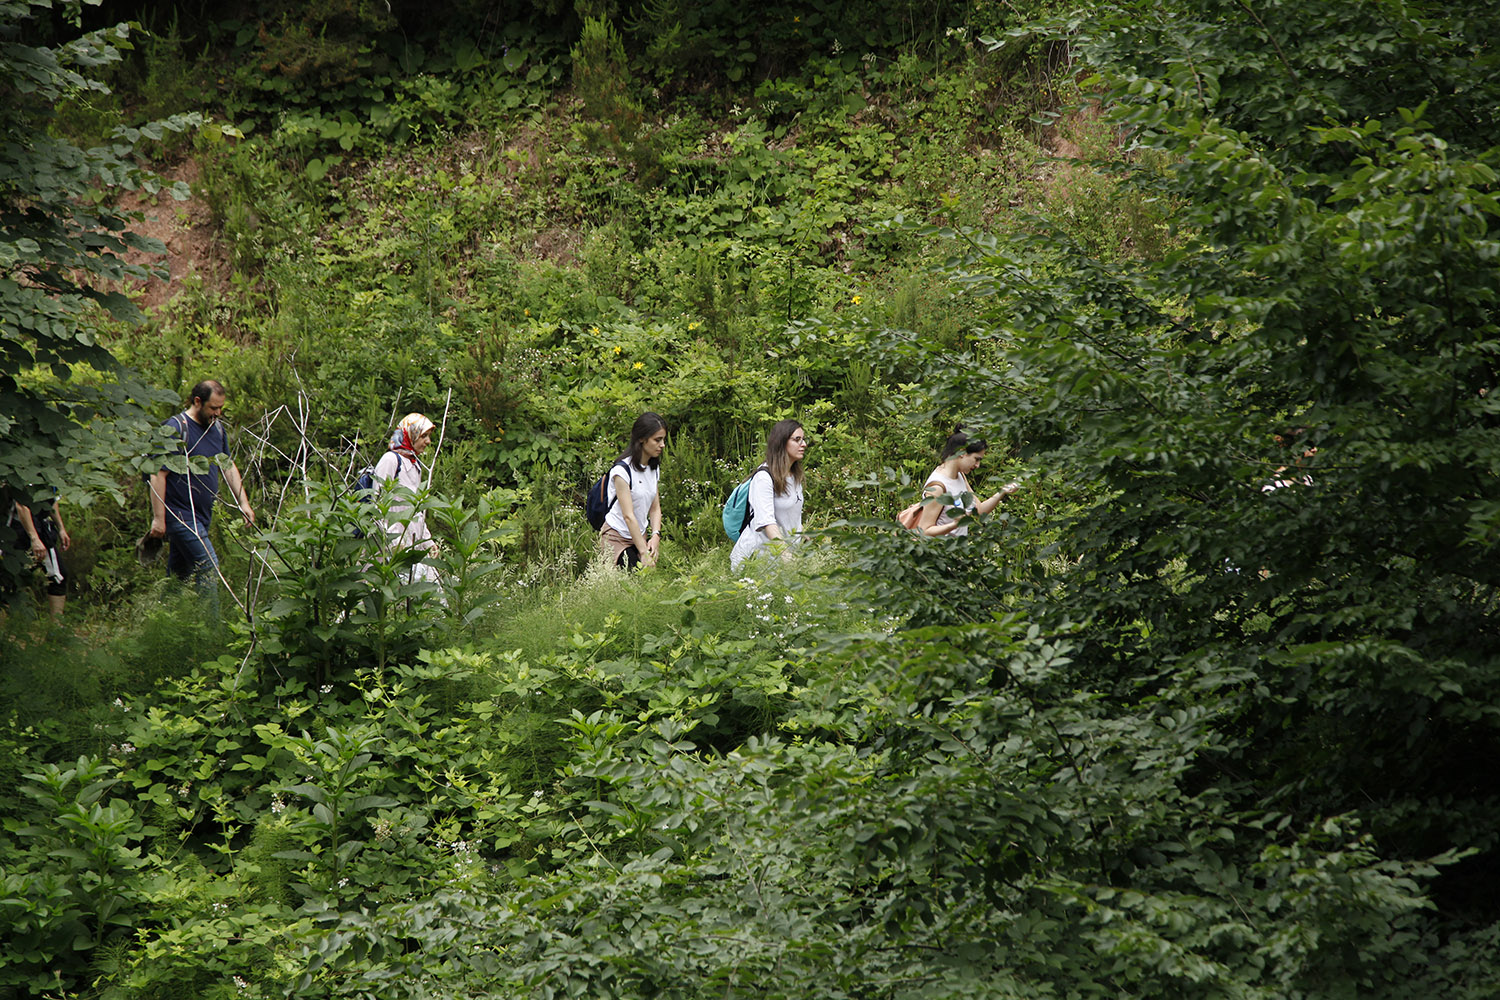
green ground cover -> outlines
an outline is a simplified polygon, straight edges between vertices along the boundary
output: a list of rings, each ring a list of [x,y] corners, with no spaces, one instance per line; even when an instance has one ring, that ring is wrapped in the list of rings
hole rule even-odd
[[[6,148],[2,475],[63,486],[76,546],[70,610],[60,624],[38,618],[23,584],[0,645],[0,996],[137,997],[1480,997],[1496,992],[1496,782],[1481,764],[1495,753],[1494,403],[1495,16],[1390,0],[1365,5],[1133,3],[1070,14],[1056,4],[511,4],[264,3],[220,11],[139,9],[143,28],[63,49],[102,14],[80,3],[4,3],[8,130],[39,141]],[[219,620],[136,561],[150,425],[204,375],[220,378],[260,525],[217,524],[227,581]],[[348,490],[407,410],[441,423],[428,510],[447,592],[408,583],[353,530],[374,516]],[[579,501],[645,408],[667,419],[662,565],[629,577],[595,565]],[[766,426],[788,415],[808,427],[808,542],[797,561],[730,573],[718,507],[757,461]],[[161,304],[111,268],[87,223],[178,209],[140,186],[137,161],[193,174],[216,261]],[[986,483],[1022,475],[1026,488],[961,542],[912,536],[893,525],[958,419],[991,437]],[[54,164],[113,135],[114,147],[71,175]],[[68,223],[35,237],[43,206]]]

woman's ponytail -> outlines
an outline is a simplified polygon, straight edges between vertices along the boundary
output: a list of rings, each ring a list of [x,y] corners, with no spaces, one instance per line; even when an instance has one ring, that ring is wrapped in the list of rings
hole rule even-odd
[[[989,445],[983,438],[970,438],[968,434],[964,432],[961,425],[956,425],[953,432],[947,439],[940,453],[940,462],[944,462],[960,451],[970,454],[986,451]]]

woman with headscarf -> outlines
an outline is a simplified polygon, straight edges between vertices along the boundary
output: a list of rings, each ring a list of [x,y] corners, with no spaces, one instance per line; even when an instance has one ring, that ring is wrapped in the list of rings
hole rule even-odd
[[[392,497],[381,525],[393,551],[409,548],[419,548],[432,552],[436,547],[425,522],[425,512],[415,509],[414,496],[424,485],[424,471],[420,457],[430,445],[434,426],[433,422],[422,413],[408,413],[399,423],[392,434],[389,449],[376,464],[372,475],[381,494],[393,487],[400,487]],[[437,571],[425,562],[415,566],[415,578],[437,582]]]

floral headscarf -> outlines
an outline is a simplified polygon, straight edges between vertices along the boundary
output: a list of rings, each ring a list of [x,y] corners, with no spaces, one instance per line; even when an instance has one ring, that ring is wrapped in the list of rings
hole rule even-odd
[[[391,436],[390,449],[415,460],[416,456],[414,446],[418,438],[434,427],[433,422],[422,413],[408,413],[399,423]]]

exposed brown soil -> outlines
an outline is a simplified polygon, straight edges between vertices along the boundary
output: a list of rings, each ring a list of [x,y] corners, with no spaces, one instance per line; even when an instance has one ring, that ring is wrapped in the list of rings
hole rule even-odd
[[[136,233],[161,240],[166,248],[165,258],[136,251],[126,254],[129,263],[149,265],[165,264],[171,276],[170,282],[152,277],[144,286],[137,304],[144,310],[152,310],[168,302],[184,288],[183,279],[196,274],[207,289],[222,291],[228,288],[231,273],[230,256],[216,232],[209,207],[195,189],[191,198],[180,203],[164,192],[152,197],[129,191],[118,201],[122,209],[143,212],[144,218],[129,227]],[[167,182],[184,181],[193,189],[198,179],[198,167],[195,161],[188,159],[159,169],[160,176]]]
[[[1087,151],[1076,139],[1082,132],[1096,127],[1103,115],[1101,104],[1091,102],[1069,112],[1050,127],[1046,129],[1040,137],[1041,148],[1050,161],[1038,171],[1036,178],[1042,190],[1054,196],[1067,195],[1076,175],[1089,172],[1094,169],[1082,162],[1087,156]],[[1110,146],[1118,148],[1119,137],[1111,137]]]
[[[161,240],[167,250],[164,258],[133,251],[126,257],[131,263],[166,266],[172,278],[168,281],[154,278],[128,289],[144,311],[158,309],[183,291],[185,278],[196,276],[210,293],[228,291],[232,273],[231,252],[219,237],[208,205],[196,189],[199,173],[197,162],[189,158],[157,169],[166,182],[186,181],[194,195],[182,203],[163,193],[151,197],[128,191],[119,200],[122,208],[143,213],[143,219],[130,226],[134,232]],[[1069,135],[1093,123],[1101,114],[1098,105],[1086,105],[1043,133],[1042,144],[1051,161],[1034,176],[1044,190],[1054,192],[1067,187],[1071,174],[1080,167],[1070,162],[1085,152]],[[566,266],[576,264],[584,240],[581,231],[564,226],[552,226],[535,233],[533,243],[522,254]],[[524,131],[510,140],[500,165],[508,179],[528,169],[539,169],[544,159],[532,138]],[[483,139],[471,135],[465,138],[454,152],[471,158],[483,154]]]

